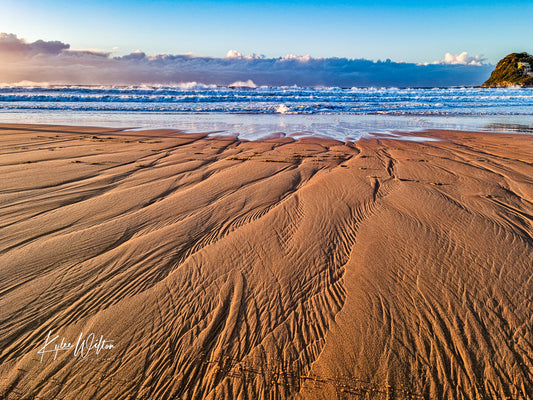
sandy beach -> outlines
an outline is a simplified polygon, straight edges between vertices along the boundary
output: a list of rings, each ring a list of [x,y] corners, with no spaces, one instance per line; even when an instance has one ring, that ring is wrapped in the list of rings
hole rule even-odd
[[[125,131],[104,128],[1,124],[0,133],[0,399],[444,399],[533,399],[533,136],[450,131],[416,132],[429,140],[412,140],[416,134],[406,134],[403,141],[378,136],[347,143],[317,138],[294,139],[283,137],[250,142],[231,137],[186,134],[175,130]]]

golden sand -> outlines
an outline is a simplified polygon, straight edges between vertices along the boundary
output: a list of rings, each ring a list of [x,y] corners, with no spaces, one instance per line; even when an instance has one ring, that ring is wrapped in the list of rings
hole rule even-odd
[[[422,135],[440,140],[422,142],[377,138],[348,143],[308,138],[297,141],[285,138],[249,142],[230,137],[185,134],[170,130],[131,132],[107,129],[3,124],[0,133],[0,399],[74,399],[532,399],[533,384],[533,136],[428,130]],[[87,348],[91,333],[113,346]],[[48,332],[57,340],[46,345]]]

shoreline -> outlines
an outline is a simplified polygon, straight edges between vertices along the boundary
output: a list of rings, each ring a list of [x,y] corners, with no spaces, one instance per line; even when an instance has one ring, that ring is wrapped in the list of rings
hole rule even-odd
[[[74,121],[80,126],[109,127],[134,131],[158,129],[180,129],[187,133],[218,132],[228,135],[237,135],[240,139],[257,140],[276,134],[294,137],[314,135],[322,135],[341,141],[348,140],[352,141],[368,136],[369,132],[384,134],[395,132],[420,132],[426,130],[452,130],[482,132],[498,132],[516,134],[533,134],[533,115],[463,115],[459,116],[387,115],[380,114],[372,115],[320,114],[305,115],[301,114],[218,114],[214,113],[194,114],[143,113],[129,112],[104,112],[98,113],[82,112],[46,111],[48,112],[30,114],[13,112],[3,112],[0,117],[10,123],[21,123],[69,125]]]
[[[398,130],[387,133],[369,131],[366,136],[355,139],[347,138],[343,140],[326,136],[326,135],[301,132],[286,134],[282,132],[274,132],[262,138],[253,139],[243,138],[231,133],[226,134],[222,131],[188,132],[179,128],[164,128],[110,127],[86,125],[50,124],[32,123],[0,123],[0,131],[7,130],[30,132],[38,132],[84,134],[107,134],[111,136],[172,138],[184,136],[189,137],[231,138],[243,142],[257,142],[281,139],[297,142],[301,140],[318,139],[330,140],[341,143],[349,142],[354,143],[360,140],[374,139],[393,140],[402,140],[402,136],[409,140],[420,138],[421,143],[426,139],[447,139],[451,137],[458,138],[471,134],[476,136],[481,135],[488,137],[495,136],[500,137],[504,136],[513,137],[519,136],[533,137],[533,132],[519,131],[512,132],[504,131],[484,131],[436,128],[420,129],[409,131]]]
[[[312,399],[329,398],[418,399],[529,398],[533,390],[533,336],[530,317],[533,300],[533,135],[523,134],[429,130],[412,134],[433,139],[425,142],[376,135],[349,142],[313,137],[294,139],[286,137],[249,141],[230,136],[184,133],[178,130],[125,131],[118,129],[48,125],[0,124],[0,230],[0,397],[15,398],[31,395],[44,399],[71,398],[250,398],[263,397]],[[82,342],[91,362],[72,351]],[[48,341],[53,334],[64,344],[57,351]]]

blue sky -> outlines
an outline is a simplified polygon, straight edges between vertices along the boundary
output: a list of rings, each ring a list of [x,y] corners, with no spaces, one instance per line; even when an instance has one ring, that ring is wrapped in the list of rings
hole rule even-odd
[[[520,0],[511,2],[495,1],[327,1],[178,1],[98,0],[94,1],[34,0],[2,0],[0,7],[0,31],[15,34],[29,42],[37,40],[61,40],[75,49],[95,49],[113,51],[113,55],[123,55],[139,49],[148,54],[163,53],[176,54],[193,53],[200,56],[224,57],[229,49],[234,49],[244,54],[256,53],[270,57],[279,57],[287,54],[310,55],[314,57],[338,57],[401,61],[420,63],[442,60],[446,51],[456,55],[464,51],[472,55],[483,54],[489,63],[496,63],[500,58],[513,51],[533,51],[533,34],[530,27],[533,16],[533,2]]]

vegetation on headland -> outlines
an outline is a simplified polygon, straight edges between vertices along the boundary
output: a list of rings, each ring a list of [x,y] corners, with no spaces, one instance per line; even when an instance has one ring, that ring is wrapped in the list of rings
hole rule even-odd
[[[486,87],[527,86],[533,86],[533,57],[527,53],[513,53],[508,55],[499,61],[495,69],[488,80],[481,86]]]

